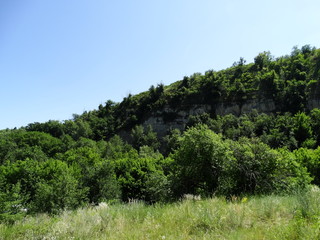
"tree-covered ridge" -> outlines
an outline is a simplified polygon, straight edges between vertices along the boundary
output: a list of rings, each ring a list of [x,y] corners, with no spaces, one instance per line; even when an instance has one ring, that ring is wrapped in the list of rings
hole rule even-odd
[[[79,126],[70,126],[70,128],[83,128],[90,127],[90,131],[85,133],[95,140],[108,139],[121,130],[131,130],[136,124],[141,124],[151,113],[162,109],[166,106],[174,109],[195,104],[203,104],[214,105],[220,102],[233,102],[241,104],[251,99],[270,99],[274,101],[276,107],[275,112],[286,112],[295,113],[299,111],[306,111],[308,108],[308,101],[313,98],[320,98],[318,91],[318,87],[320,78],[320,49],[316,49],[307,45],[299,49],[295,47],[290,55],[277,58],[272,57],[271,52],[264,52],[256,56],[253,63],[247,64],[243,58],[233,64],[230,68],[219,71],[209,70],[204,74],[196,73],[172,84],[168,86],[161,84],[155,86],[151,86],[148,91],[135,95],[130,94],[119,103],[108,101],[103,105],[101,104],[98,109],[75,116],[75,122]],[[46,126],[41,126],[38,124],[31,124],[27,127],[31,130],[52,131]],[[59,129],[54,134],[61,134],[63,130]],[[168,119],[175,116],[163,116]],[[72,125],[74,123],[66,122],[66,124]]]
[[[9,129],[0,131],[0,220],[11,221],[28,213],[32,214],[40,212],[56,213],[63,209],[72,209],[88,204],[97,204],[102,201],[128,201],[138,199],[150,203],[178,200],[185,194],[195,194],[204,196],[221,195],[228,197],[233,195],[252,194],[289,193],[298,188],[304,188],[311,184],[320,185],[320,109],[308,109],[308,101],[316,96],[320,79],[320,50],[305,46],[300,49],[294,48],[291,55],[275,59],[267,52],[259,54],[253,63],[247,64],[241,59],[228,69],[216,72],[211,70],[203,74],[196,74],[167,86],[160,84],[140,94],[126,97],[121,103],[115,103],[110,100],[96,110],[77,115],[72,119],[61,122],[52,120],[44,123],[32,123],[20,129]],[[194,104],[214,105],[218,102],[233,102],[242,103],[248,100],[259,98],[272,99],[276,104],[276,111],[268,114],[255,111],[237,116],[230,114],[221,116],[210,112],[190,116],[184,130],[173,129],[160,139],[150,126],[141,125],[154,111],[161,112],[164,107],[180,110]]]

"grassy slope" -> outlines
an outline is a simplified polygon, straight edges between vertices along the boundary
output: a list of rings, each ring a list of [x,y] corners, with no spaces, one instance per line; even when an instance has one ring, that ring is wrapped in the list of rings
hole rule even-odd
[[[256,197],[228,202],[220,198],[216,198],[198,201],[188,200],[178,203],[164,205],[146,206],[141,203],[136,203],[124,205],[105,206],[94,208],[79,209],[73,212],[65,212],[53,218],[46,215],[39,215],[35,217],[29,217],[11,226],[0,224],[0,239],[132,239],[256,239],[320,239],[320,210],[318,206],[320,195],[320,191],[312,192],[283,197],[277,196]]]

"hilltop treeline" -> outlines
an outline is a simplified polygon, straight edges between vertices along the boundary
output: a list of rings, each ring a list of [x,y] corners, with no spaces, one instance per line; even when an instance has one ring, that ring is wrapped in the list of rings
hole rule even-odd
[[[294,47],[290,55],[274,58],[270,52],[263,52],[254,58],[254,62],[247,64],[243,58],[233,64],[230,68],[220,71],[209,70],[204,74],[196,73],[168,86],[161,84],[150,87],[148,91],[135,95],[128,94],[119,104],[109,100],[104,104],[99,106],[97,110],[86,112],[80,115],[74,115],[74,122],[66,121],[64,125],[54,122],[41,124],[36,123],[28,125],[28,130],[46,132],[56,137],[66,134],[83,136],[95,140],[106,140],[123,130],[129,131],[135,126],[143,123],[150,114],[167,106],[173,109],[183,106],[191,106],[195,104],[204,104],[213,105],[218,102],[232,102],[243,103],[251,99],[258,99],[265,98],[274,100],[276,108],[275,112],[283,113],[287,112],[294,113],[307,111],[308,100],[314,97],[320,99],[320,50],[307,45],[300,48]],[[168,119],[173,116],[163,116]]]
[[[289,193],[298,188],[303,188],[311,184],[320,184],[320,109],[307,110],[307,104],[311,96],[316,96],[320,78],[320,50],[305,45],[302,49],[294,48],[291,55],[274,59],[269,52],[263,52],[255,58],[254,63],[246,64],[242,58],[230,68],[217,72],[211,70],[203,74],[196,74],[167,86],[159,85],[150,87],[149,91],[133,96],[129,95],[120,103],[108,101],[96,110],[77,115],[72,120],[34,123],[20,129],[9,129],[0,131],[0,220],[11,221],[25,215],[42,212],[57,213],[63,209],[72,209],[88,204],[97,204],[103,201],[111,202],[138,199],[149,203],[177,200],[185,194],[195,194],[209,197],[214,194],[227,196],[247,194]],[[182,105],[203,104],[212,104],[218,101],[244,101],[261,97],[272,99],[276,104],[276,112],[269,114],[254,112],[238,116],[230,115],[220,116],[210,113],[190,116],[184,132],[175,128],[160,139],[150,126],[145,127],[141,125],[151,111],[161,110],[165,105],[175,109]],[[116,135],[121,131],[127,131],[131,137],[129,142]]]

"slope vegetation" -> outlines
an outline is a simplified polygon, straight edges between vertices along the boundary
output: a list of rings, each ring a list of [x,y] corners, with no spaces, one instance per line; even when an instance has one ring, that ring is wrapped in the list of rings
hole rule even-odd
[[[243,58],[229,68],[218,72],[211,70],[203,74],[196,74],[167,86],[161,84],[135,96],[127,96],[120,104],[109,101],[92,111],[77,115],[73,119],[61,122],[52,120],[44,123],[32,123],[20,129],[9,129],[0,131],[0,221],[13,222],[28,215],[40,213],[58,214],[63,210],[71,210],[91,204],[95,205],[105,201],[109,203],[129,202],[137,199],[149,204],[177,201],[186,194],[199,195],[203,197],[223,196],[230,200],[234,196],[270,194],[290,194],[298,189],[302,191],[311,184],[320,185],[320,110],[316,108],[319,104],[320,62],[320,50],[305,45],[302,49],[294,48],[290,55],[274,59],[267,51],[256,56],[254,63],[246,64]]]

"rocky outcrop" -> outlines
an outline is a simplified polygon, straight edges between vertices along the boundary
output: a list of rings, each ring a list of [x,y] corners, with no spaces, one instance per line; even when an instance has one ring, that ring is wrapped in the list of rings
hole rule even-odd
[[[275,111],[276,107],[274,101],[271,99],[252,99],[254,100],[249,100],[245,102],[242,104],[233,102],[229,103],[218,103],[215,107],[215,114],[218,115],[222,115],[233,114],[237,116],[247,113],[251,112],[252,110],[256,110],[259,112],[270,113]]]
[[[144,127],[151,125],[153,129],[158,135],[160,137],[164,136],[172,129],[177,129],[184,130],[190,116],[197,115],[205,113],[209,113],[215,115],[220,115],[233,114],[237,116],[243,114],[248,113],[255,109],[259,112],[270,113],[275,111],[276,107],[274,101],[271,99],[252,99],[254,100],[249,100],[241,104],[240,103],[232,102],[230,103],[222,102],[210,105],[208,104],[198,104],[183,106],[174,109],[169,106],[165,106],[164,108],[153,113],[142,123]]]
[[[320,108],[320,99],[309,99],[307,105],[308,110],[311,110],[315,108]]]
[[[311,87],[309,95],[309,97],[307,102],[307,106],[308,110],[311,110],[315,108],[320,108],[320,86],[319,84],[315,84]]]
[[[166,135],[169,130],[174,129],[178,129],[183,130],[188,122],[189,116],[202,114],[213,111],[210,105],[193,105],[191,106],[184,106],[179,109],[175,109],[168,107],[170,106],[166,106],[161,110],[159,110],[151,115],[143,124],[144,127],[151,125],[153,129],[160,137]]]

